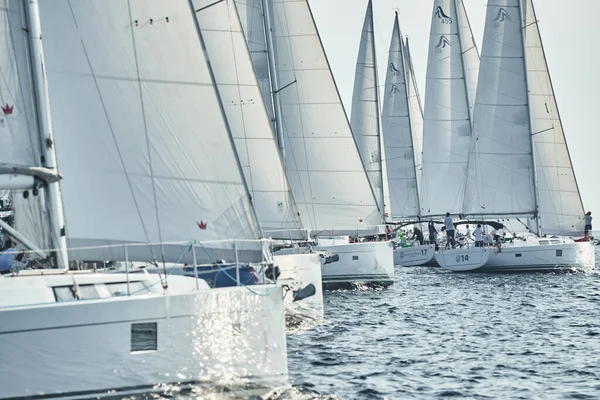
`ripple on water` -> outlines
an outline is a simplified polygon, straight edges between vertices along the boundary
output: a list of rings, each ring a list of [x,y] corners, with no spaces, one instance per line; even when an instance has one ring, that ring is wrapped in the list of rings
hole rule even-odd
[[[518,274],[514,275],[454,274],[435,268],[397,268],[395,285],[386,290],[337,291],[325,293],[325,315],[327,323],[288,337],[290,379],[299,394],[308,389],[313,396],[335,395],[342,399],[427,398],[597,398],[600,394],[600,358],[597,353],[600,330],[600,274]]]

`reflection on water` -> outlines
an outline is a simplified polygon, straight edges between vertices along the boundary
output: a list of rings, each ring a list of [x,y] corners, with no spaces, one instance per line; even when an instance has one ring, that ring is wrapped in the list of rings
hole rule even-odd
[[[451,273],[438,268],[417,267],[396,269],[396,284],[388,289],[325,292],[325,318],[308,318],[288,313],[286,319],[290,385],[282,387],[254,387],[249,384],[200,385],[163,387],[163,393],[139,395],[134,398],[219,399],[353,399],[465,397],[470,398],[597,398],[600,391],[600,359],[597,354],[600,332],[600,273],[584,274],[580,273],[470,274]],[[224,343],[214,348],[230,357],[235,357]]]

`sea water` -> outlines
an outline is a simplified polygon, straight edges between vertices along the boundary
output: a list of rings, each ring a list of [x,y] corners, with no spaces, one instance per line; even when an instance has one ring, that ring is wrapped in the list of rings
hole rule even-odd
[[[438,268],[413,267],[399,267],[396,271],[396,283],[389,290],[329,292],[324,297],[326,322],[307,331],[288,335],[290,380],[295,389],[291,398],[299,394],[347,399],[462,398],[502,398],[545,399],[561,398],[600,399],[600,274],[566,273],[481,274],[448,272]]]

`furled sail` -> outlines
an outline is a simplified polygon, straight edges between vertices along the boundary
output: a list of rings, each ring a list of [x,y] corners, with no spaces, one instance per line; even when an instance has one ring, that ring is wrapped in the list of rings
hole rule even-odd
[[[421,184],[421,215],[426,216],[439,216],[447,212],[459,214],[462,210],[469,151],[472,131],[470,94],[475,90],[478,59],[462,1],[458,0],[436,0],[434,4],[430,35],[424,114],[422,179]]]
[[[378,79],[373,19],[372,0],[369,0],[362,31],[356,66],[351,116],[351,125],[352,131],[379,208],[384,210],[384,193],[382,173],[381,128]]]
[[[125,255],[122,244],[135,242],[141,245],[128,247],[128,259],[178,261],[184,246],[172,244],[191,240],[214,241],[205,245],[207,252],[197,252],[199,262],[233,258],[232,246],[228,239],[249,240],[258,239],[258,227],[241,170],[207,59],[203,50],[190,4],[186,1],[134,0],[126,2],[99,0],[80,2],[47,0],[40,3],[51,108],[61,171],[65,177],[63,187],[69,247],[116,245],[112,247],[90,248],[72,252],[73,257],[80,259],[123,260]],[[240,259],[256,261],[261,259],[260,245],[241,241],[238,245]],[[190,260],[189,252],[183,260]]]
[[[307,1],[284,0],[280,1],[268,1],[268,10],[273,46],[271,50],[276,78],[272,85],[281,111],[277,128],[282,130],[285,143],[285,166],[294,197],[299,210],[303,226],[319,233],[349,234],[379,232],[376,226],[383,223],[382,211],[378,207],[359,154],[309,6]]]
[[[523,12],[525,19],[524,23],[525,49],[531,119],[531,134],[533,138],[536,172],[537,197],[541,232],[549,234],[558,234],[581,233],[584,227],[582,218],[584,211],[575,175],[573,169],[545,56],[535,11],[531,0],[526,0]]]
[[[396,14],[388,58],[382,117],[386,164],[393,220],[398,220],[419,217],[419,201],[417,167],[417,156],[420,160],[420,152],[415,146],[415,138],[420,136],[419,128],[422,127],[422,116],[415,106],[420,107],[413,78],[413,73],[403,41],[398,18]]]
[[[289,188],[269,118],[262,100],[261,91],[256,78],[244,36],[233,0],[225,0],[216,4],[211,0],[195,0],[193,3],[203,41],[214,72],[214,76],[230,129],[234,138],[236,148],[252,198],[252,203],[256,211],[264,236],[279,238],[301,238],[306,236],[301,225],[296,207]]]
[[[464,207],[465,214],[474,215],[500,215],[505,216],[536,215],[536,201],[530,120],[528,102],[527,83],[520,0],[492,0],[488,2],[481,57],[481,63],[474,115],[474,132],[472,152],[470,157]]]

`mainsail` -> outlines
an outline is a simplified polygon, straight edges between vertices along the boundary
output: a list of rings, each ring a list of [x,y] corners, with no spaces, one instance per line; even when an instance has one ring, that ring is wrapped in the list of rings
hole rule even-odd
[[[384,192],[382,170],[381,127],[378,80],[373,18],[372,0],[369,0],[362,31],[356,66],[351,115],[351,126],[354,137],[377,202],[379,209],[384,211]]]
[[[112,247],[89,248],[73,252],[73,257],[79,259],[124,260],[124,243],[138,242],[142,246],[130,246],[127,251],[129,260],[179,260],[183,246],[172,244],[194,239],[213,242],[205,245],[208,255],[203,252],[197,254],[199,262],[220,258],[233,259],[233,249],[228,239],[253,240],[258,238],[258,226],[249,197],[208,62],[202,47],[190,5],[185,1],[139,0],[124,2],[93,0],[82,2],[49,0],[41,2],[41,19],[43,28],[50,99],[61,171],[65,177],[63,186],[68,238],[71,247],[116,245]],[[238,243],[240,259],[256,261],[262,259],[258,244]]]
[[[531,216],[536,214],[536,197],[534,181],[534,169],[527,83],[520,0],[494,0],[488,2],[481,57],[481,65],[474,114],[474,125],[473,148],[470,157],[466,190],[464,212],[470,215]]]
[[[536,170],[537,199],[538,203],[540,228],[543,233],[552,234],[565,234],[583,231],[583,206],[572,165],[558,108],[547,64],[535,11],[531,0],[527,0],[523,12],[524,17],[525,53],[527,72],[527,81],[529,93],[529,104]]]
[[[289,187],[268,114],[262,99],[260,87],[255,76],[252,63],[235,5],[233,0],[226,0],[216,3],[211,0],[194,0],[193,4],[207,54],[213,68],[214,76],[230,129],[234,138],[236,148],[252,198],[252,203],[256,211],[264,236],[279,238],[300,238],[305,237]]]
[[[421,214],[425,216],[438,216],[447,213],[460,213],[462,209],[472,128],[471,115],[472,95],[477,82],[478,56],[461,0],[435,0],[430,35],[424,115],[422,180],[421,185]]]
[[[307,0],[267,1],[266,21],[273,46],[270,50],[271,66],[272,87],[275,94],[276,108],[280,110],[276,126],[284,140],[285,156],[284,161],[288,178],[301,218],[303,226],[319,233],[350,234],[378,232],[377,226],[383,223],[382,211],[378,207],[359,154]]]
[[[387,68],[382,116],[386,166],[388,179],[393,220],[419,217],[419,208],[418,172],[420,156],[420,151],[417,147],[421,142],[422,116],[411,63],[408,57],[408,48],[404,46],[397,13],[396,14],[389,53]]]

